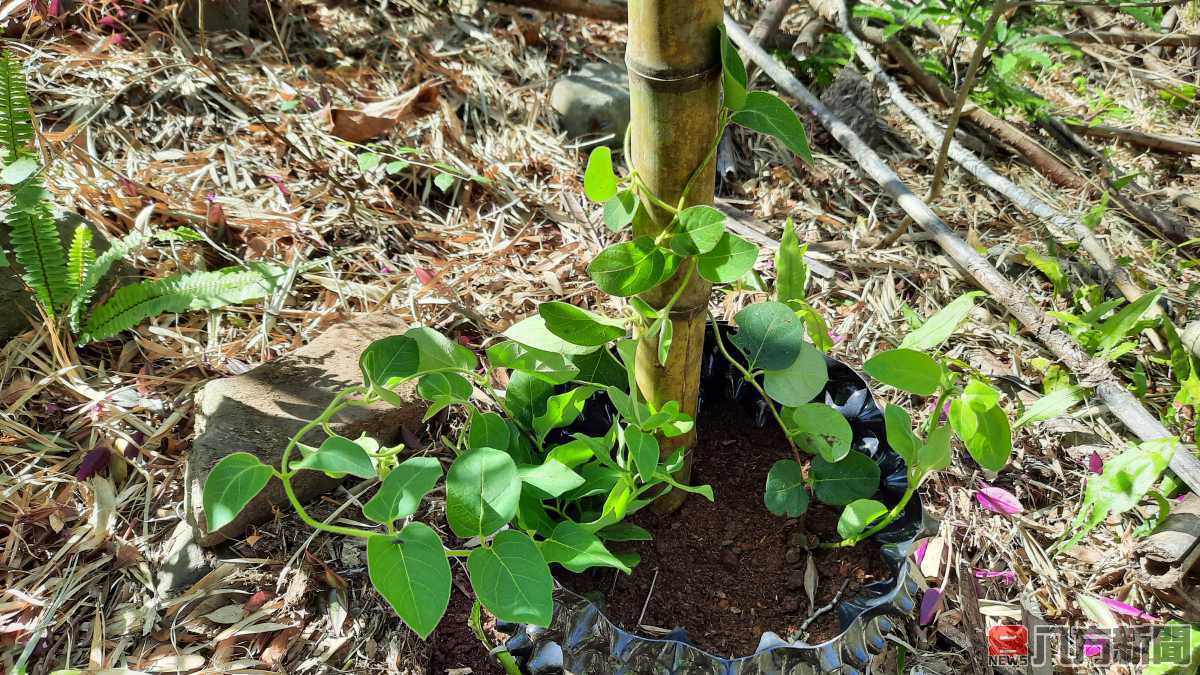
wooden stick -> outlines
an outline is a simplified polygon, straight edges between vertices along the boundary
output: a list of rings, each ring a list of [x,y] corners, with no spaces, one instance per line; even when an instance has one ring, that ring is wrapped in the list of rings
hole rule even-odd
[[[1115,260],[1108,250],[1088,227],[1078,219],[1068,217],[1037,197],[996,172],[971,151],[955,141],[951,143],[948,152],[957,163],[983,183],[1008,199],[1020,208],[1037,216],[1059,232],[1080,243],[1105,274],[1131,303],[1145,293]],[[943,135],[936,123],[908,98],[895,80],[889,77],[854,31],[844,33],[853,46],[855,54],[878,81],[885,85],[893,102],[907,116],[912,120],[930,144],[937,144]]]
[[[750,34],[756,44],[766,44],[779,30],[785,16],[793,3],[793,0],[771,0],[751,29]],[[749,65],[747,78],[752,81],[755,74],[753,70],[753,64]]]
[[[1162,151],[1184,154],[1200,154],[1200,141],[1180,136],[1152,134],[1129,129],[1100,125],[1083,125],[1067,123],[1068,128],[1078,134],[1095,138],[1114,139],[1129,144]]]
[[[571,14],[590,18],[623,23],[627,20],[627,11],[626,6],[604,2],[595,2],[588,0],[490,0],[495,3],[528,8],[547,12]]]
[[[1121,45],[1129,44],[1163,46],[1200,46],[1200,34],[1167,34],[1148,32],[1140,32],[1120,30],[1100,31],[1077,30],[1059,34],[1059,37],[1076,42]]]
[[[1037,170],[1058,186],[1082,191],[1088,188],[1087,182],[1069,167],[1034,140],[1007,122],[996,117],[983,108],[971,105],[962,112],[966,119],[1016,151]],[[877,31],[863,31],[863,36],[867,41],[882,47],[931,99],[947,107],[954,99],[954,94],[920,65],[911,51],[898,40],[883,41]]]
[[[891,168],[844,123],[837,118],[785,68],[752,42],[739,25],[726,16],[725,25],[731,39],[784,91],[799,100],[849,153],[869,176],[896,200],[904,211],[933,237],[946,254],[965,269],[968,274],[1074,373],[1081,385],[1094,388],[1113,414],[1133,433],[1144,440],[1175,438],[1128,390],[1105,363],[1088,355],[1074,338],[1060,330],[1043,311],[1028,300],[1024,291],[1013,284],[972,247],[959,237],[920,199],[907,187]],[[1185,447],[1174,453],[1169,466],[1193,491],[1200,492],[1200,461]],[[842,30],[849,33],[846,17],[841,16]]]

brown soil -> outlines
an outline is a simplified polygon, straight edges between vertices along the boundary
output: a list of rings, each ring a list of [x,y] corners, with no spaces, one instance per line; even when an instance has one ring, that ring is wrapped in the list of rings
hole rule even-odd
[[[654,541],[626,545],[641,555],[641,562],[629,577],[609,570],[578,575],[564,582],[578,592],[601,592],[606,598],[606,615],[627,630],[639,625],[666,629],[685,628],[691,641],[707,651],[729,658],[753,654],[763,631],[773,631],[787,639],[799,637],[800,628],[812,611],[802,584],[808,554],[802,546],[807,534],[822,541],[834,540],[840,510],[814,502],[802,523],[772,515],[763,505],[763,487],[771,464],[789,455],[783,435],[775,428],[755,429],[739,405],[731,404],[701,420],[693,483],[713,486],[716,503],[692,495],[678,513],[664,517],[645,509],[630,519],[654,533]],[[891,577],[875,543],[869,541],[851,549],[813,550],[818,579],[815,588],[815,608],[827,606],[848,578],[843,598],[853,597],[863,585]],[[808,626],[807,642],[815,644],[836,636],[842,630],[835,611],[828,611]]]
[[[432,675],[442,675],[450,670],[468,668],[473,675],[503,674],[503,669],[478,640],[468,624],[474,598],[463,590],[471,588],[465,571],[455,570],[455,584],[452,589],[449,606],[443,619],[429,639],[431,651],[428,672]],[[490,622],[490,617],[484,611],[485,630]],[[491,636],[494,642],[500,642],[494,631]]]

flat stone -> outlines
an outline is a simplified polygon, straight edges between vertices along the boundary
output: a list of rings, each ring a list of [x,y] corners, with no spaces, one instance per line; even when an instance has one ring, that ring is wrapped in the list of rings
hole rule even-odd
[[[156,558],[157,565],[155,583],[155,587],[160,597],[169,596],[190,586],[201,579],[214,568],[214,558],[196,542],[196,531],[189,523],[180,521],[167,539]]]
[[[256,367],[243,375],[211,381],[196,395],[196,435],[187,462],[187,494],[184,501],[189,522],[197,529],[196,543],[208,547],[244,533],[249,527],[272,518],[274,507],[288,502],[281,482],[274,478],[247,506],[235,520],[217,532],[207,532],[202,507],[203,484],[214,465],[233,452],[250,452],[268,465],[277,466],[289,439],[306,423],[319,415],[342,389],[362,383],[358,362],[360,353],[374,340],[405,332],[407,325],[382,313],[357,316],[330,328],[302,349]],[[427,404],[416,395],[415,383],[410,382],[395,391],[405,405],[396,407],[382,402],[369,407],[348,407],[330,423],[334,433],[355,439],[363,433],[386,445],[398,443],[403,427],[414,433],[420,429]],[[316,471],[300,471],[291,482],[300,501],[306,501],[333,489],[340,482]],[[301,438],[303,443],[317,447],[326,436],[318,428]]]
[[[208,32],[236,31],[248,35],[250,27],[249,0],[184,0],[180,9],[180,26],[191,32],[199,32],[201,20],[203,18],[203,31]]]
[[[601,143],[621,147],[630,119],[629,90],[626,71],[623,65],[596,62],[586,64],[577,71],[558,80],[551,91],[551,105],[559,113],[561,126],[572,139],[597,139],[612,135]]]

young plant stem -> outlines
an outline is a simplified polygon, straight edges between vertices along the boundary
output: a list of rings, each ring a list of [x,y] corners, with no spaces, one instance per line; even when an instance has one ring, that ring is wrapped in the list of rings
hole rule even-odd
[[[996,24],[1007,8],[1008,0],[995,0],[991,13],[977,42],[976,46],[963,81],[959,89],[938,153],[928,198],[931,202],[937,199],[940,193],[945,173],[949,149],[964,107],[974,86],[978,69],[984,53],[994,31]]]
[[[291,454],[302,438],[315,428],[322,427],[347,405],[349,397],[362,392],[360,387],[353,387],[338,393],[321,414],[304,425],[289,441],[280,460],[280,469],[277,475],[283,485],[287,498],[296,512],[305,523],[318,530],[366,539],[379,534],[372,531],[322,523],[311,516],[299,500],[291,483],[292,473],[288,468]]]
[[[773,402],[751,372],[734,359],[726,348],[722,339],[719,327],[710,313],[708,317],[712,325],[718,350],[731,365],[741,373],[746,381],[758,392],[765,402],[769,411],[783,432],[796,462],[802,465],[803,461],[796,445],[788,432],[788,428],[782,419]]]
[[[910,482],[908,488],[894,507],[878,522],[870,528],[857,535],[835,542],[821,542],[818,547],[828,549],[850,547],[878,533],[888,526],[901,514],[916,491],[918,486],[915,482]]]

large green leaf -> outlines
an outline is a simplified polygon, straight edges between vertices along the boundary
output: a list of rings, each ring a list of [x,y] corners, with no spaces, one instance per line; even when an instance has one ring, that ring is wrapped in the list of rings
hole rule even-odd
[[[487,347],[488,363],[494,368],[506,368],[523,371],[552,384],[562,384],[575,378],[579,373],[579,369],[563,354],[536,349],[511,340],[506,340]]]
[[[601,349],[585,355],[572,356],[568,359],[579,371],[578,380],[603,386],[612,386],[621,387],[626,386],[627,374],[623,365],[606,349]]]
[[[810,466],[810,477],[816,497],[824,503],[832,505],[846,505],[856,500],[872,497],[879,490],[880,469],[868,456],[857,451],[851,451],[845,458],[836,463],[831,463],[820,457],[815,457]]]
[[[900,344],[900,348],[922,351],[933,349],[949,338],[974,307],[976,298],[985,295],[980,291],[972,291],[962,295],[934,314],[916,330],[906,336]]]
[[[631,459],[640,479],[644,482],[649,482],[658,466],[660,455],[660,444],[654,435],[646,433],[635,427],[629,426],[624,429],[625,440]]]
[[[609,552],[599,537],[580,525],[568,520],[564,520],[557,524],[551,537],[541,544],[542,555],[547,563],[557,563],[572,572],[579,573],[593,567],[611,567],[629,574],[630,568]]]
[[[545,381],[523,371],[514,371],[510,376],[509,381],[505,394],[505,405],[509,413],[521,423],[527,426],[532,425],[534,419],[544,413],[546,409],[546,402],[553,392],[553,386]]]
[[[781,415],[787,428],[786,430],[800,448],[811,454],[819,455],[829,462],[838,462],[849,453],[854,433],[845,418],[833,407],[820,403],[810,403],[798,406],[786,408]]]
[[[443,474],[441,466],[437,459],[432,457],[414,457],[404,461],[389,472],[376,493],[362,508],[363,515],[374,522],[385,524],[407,517],[415,513],[425,495],[433,489]]]
[[[372,478],[376,476],[376,471],[369,455],[360,445],[351,439],[335,435],[326,438],[315,452],[310,453],[300,461],[289,466],[291,470],[305,469],[335,474],[348,474],[363,478]]]
[[[821,392],[828,381],[827,365],[823,354],[808,342],[801,342],[799,355],[788,367],[778,370],[768,370],[764,372],[764,387],[766,392],[772,399],[785,406],[798,406],[814,400]]]
[[[271,467],[263,463],[255,456],[246,452],[236,452],[225,457],[214,466],[204,483],[202,499],[209,532],[215,532],[232,521],[251,499],[262,490],[272,477],[273,471]]]
[[[409,330],[404,334],[417,343],[419,351],[419,369],[417,375],[437,371],[474,371],[478,365],[478,360],[470,350],[429,327],[419,326]]]
[[[472,410],[468,422],[467,444],[469,448],[486,447],[496,449],[505,449],[509,447],[511,436],[511,431],[505,419],[500,415],[495,413]]]
[[[490,448],[475,448],[458,457],[449,470],[446,480],[446,516],[451,529],[461,538],[484,537],[500,529],[515,515],[521,492],[521,483],[516,465],[506,452]]]
[[[813,161],[804,126],[795,112],[780,98],[768,92],[760,91],[752,91],[747,94],[744,106],[733,115],[732,121],[748,128],[776,137],[795,154],[809,163]]]
[[[838,535],[845,539],[855,537],[863,532],[877,519],[885,515],[888,511],[887,507],[878,501],[869,499],[859,499],[847,505],[839,519],[837,526]]]
[[[518,472],[521,480],[526,484],[539,490],[549,497],[557,497],[584,484],[585,479],[566,465],[554,459],[547,459],[543,464],[534,466],[524,466],[519,468]]]
[[[961,399],[952,402],[950,412],[950,424],[971,455],[983,468],[993,471],[1000,471],[1008,462],[1012,449],[1011,430],[1007,416],[1001,407],[995,405],[981,410]]]
[[[468,559],[468,570],[472,586],[480,602],[499,620],[543,626],[548,626],[552,617],[553,603],[553,581],[547,564],[536,544],[525,534],[510,529],[497,534],[490,547],[473,549]]]
[[[635,192],[627,189],[619,192],[604,203],[603,214],[603,219],[607,227],[614,232],[619,231],[632,222],[639,204],[639,200]]]
[[[439,623],[447,608],[451,589],[451,572],[446,552],[437,533],[425,524],[412,521],[395,537],[380,535],[369,538],[367,544],[368,571],[372,584],[404,622],[422,639],[426,639]]]
[[[359,363],[365,384],[382,388],[390,388],[399,382],[417,374],[420,364],[420,352],[418,343],[410,337],[399,335],[384,338],[374,341],[364,350],[359,359]]]
[[[504,331],[503,335],[511,340],[530,348],[545,352],[570,356],[581,355],[596,351],[597,347],[588,347],[572,344],[552,333],[546,325],[543,317],[539,314],[529,317],[511,326]]]
[[[791,517],[798,517],[807,510],[810,499],[803,476],[802,467],[792,459],[776,461],[769,471],[764,492],[764,503],[768,510],[775,515]]]
[[[613,170],[611,149],[602,145],[594,148],[589,156],[584,177],[584,193],[591,200],[598,203],[603,203],[617,195],[618,182]]]
[[[730,341],[737,345],[746,356],[748,369],[780,370],[787,368],[795,362],[800,352],[804,333],[803,323],[790,308],[780,302],[765,302],[748,305],[734,316],[738,331],[730,336]]]
[[[431,402],[422,420],[428,420],[443,409],[451,405],[468,403],[472,394],[473,388],[470,382],[456,372],[430,372],[420,378],[417,389],[418,396]]]
[[[864,364],[864,369],[870,376],[883,383],[920,396],[928,396],[934,393],[941,382],[942,373],[941,366],[926,354],[908,349],[895,349],[881,352],[870,359]]]
[[[539,442],[543,441],[551,430],[567,426],[574,422],[582,411],[585,403],[598,389],[587,385],[574,388],[562,394],[552,396],[547,399],[545,412],[535,417],[532,426]]]
[[[667,279],[675,270],[664,251],[650,237],[642,236],[629,241],[613,245],[605,249],[593,259],[588,268],[590,276],[600,289],[606,293],[620,297],[628,297],[654,288]]]
[[[546,328],[555,335],[573,344],[592,347],[600,346],[625,335],[626,330],[623,322],[600,315],[564,302],[552,301],[542,303],[539,307],[539,313],[545,321]]]
[[[714,283],[730,283],[738,280],[752,270],[757,259],[759,250],[753,243],[726,231],[711,250],[696,256],[697,268],[702,278]]]
[[[683,256],[693,256],[711,251],[719,243],[726,231],[725,224],[726,216],[720,211],[710,206],[698,205],[686,208],[676,215],[677,229],[671,241],[671,248],[677,254]]]

